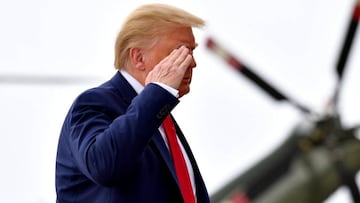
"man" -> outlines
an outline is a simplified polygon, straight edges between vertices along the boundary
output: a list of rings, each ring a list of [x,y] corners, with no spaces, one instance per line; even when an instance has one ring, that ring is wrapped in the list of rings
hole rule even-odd
[[[192,75],[192,69],[197,66],[192,54],[197,45],[192,32],[192,27],[199,27],[205,24],[203,20],[183,10],[162,4],[149,4],[138,8],[127,18],[117,38],[115,48],[115,66],[118,70],[114,77],[98,87],[85,91],[75,100],[66,117],[60,135],[56,163],[56,181],[57,203],[116,203],[127,202],[131,203],[152,202],[156,203],[199,202],[209,202],[207,190],[189,146],[176,123],[170,116],[170,112],[179,103],[178,99],[189,92]],[[166,126],[171,125],[173,120],[176,129]],[[174,132],[171,137],[171,128]]]

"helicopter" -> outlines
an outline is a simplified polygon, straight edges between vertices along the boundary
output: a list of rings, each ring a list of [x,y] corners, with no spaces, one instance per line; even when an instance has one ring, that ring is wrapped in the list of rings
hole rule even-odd
[[[360,17],[360,1],[356,0],[345,38],[336,67],[337,81],[333,96],[327,105],[324,112],[320,114],[312,111],[310,109],[282,93],[266,81],[222,47],[211,37],[206,40],[207,48],[223,59],[230,66],[255,84],[275,100],[288,102],[304,114],[304,121],[298,124],[280,146],[264,158],[211,195],[211,202],[216,203],[305,203],[319,203],[324,201],[341,186],[346,186],[349,190],[352,200],[356,203],[360,202],[360,192],[354,176],[360,169],[360,157],[353,154],[360,154],[360,140],[356,137],[356,133],[360,129],[360,125],[345,127],[342,123],[338,108],[338,99],[341,88],[348,56],[350,52]]]
[[[38,87],[37,85],[41,86],[41,87],[49,84],[51,85],[55,85],[57,89],[58,85],[62,88],[62,84],[68,85],[70,86],[66,86],[66,90],[72,89],[76,89],[77,86],[74,87],[69,84],[77,84],[78,86],[78,81],[83,81],[81,80],[77,80],[80,78],[76,78],[78,79],[74,80],[73,79],[74,83],[64,82],[54,82],[57,81],[68,81],[68,77],[73,77],[73,75],[67,75],[69,76],[63,75],[64,79],[64,80],[59,80],[55,79],[60,77],[57,74],[56,76],[52,75],[42,75],[39,77],[33,74],[25,75],[23,73],[21,77],[17,76],[20,74],[14,75],[16,74],[7,74],[5,75],[3,73],[0,75],[0,77],[4,78],[0,80],[0,86],[4,87],[5,85],[4,86],[5,82],[7,86],[10,82],[11,85],[16,84],[14,85],[21,84],[25,84],[25,85],[32,84],[30,85],[35,84],[36,89]],[[96,79],[95,82],[94,81],[93,79],[90,79],[83,75],[80,76],[83,77],[84,77],[86,81],[84,81],[84,82],[86,86],[90,84],[87,83],[93,84],[92,83],[96,83],[98,81],[103,81],[104,78]],[[61,108],[62,106],[66,106],[64,104],[58,105],[56,105],[52,104],[52,108],[62,109]],[[69,91],[65,93],[67,94],[62,96],[64,97],[66,96],[70,98],[71,98],[72,94],[69,93]],[[30,199],[29,196],[24,195],[20,195],[25,197],[29,200],[26,201],[30,201],[31,197]],[[50,181],[49,187],[47,184],[46,187],[47,188],[53,188],[52,187],[52,185]],[[75,8],[72,6],[77,6],[72,4],[70,5],[73,5],[68,7],[71,8]],[[109,10],[103,9],[106,10],[107,14],[108,14],[112,13],[108,11]],[[53,121],[55,116],[56,118],[56,115],[52,115],[51,119],[52,117]],[[28,10],[32,12],[33,12],[33,9],[26,9]],[[10,188],[8,184],[5,184],[7,188]],[[4,101],[5,98],[5,97],[6,96],[2,95]],[[46,194],[46,192],[49,190],[45,190],[45,193],[44,191],[42,192]],[[34,192],[36,196],[39,192]],[[18,178],[23,176],[17,175],[17,176]],[[4,196],[6,196],[7,195],[2,195],[2,200]],[[79,89],[84,88],[83,85],[81,88],[77,88]],[[39,104],[43,104],[46,102],[42,102]],[[46,175],[46,179],[52,179],[47,177]],[[6,183],[6,179],[2,181]],[[37,181],[37,182],[41,182],[41,179]],[[48,193],[52,192],[52,189],[50,189],[50,192]],[[116,8],[113,4],[112,7]],[[194,4],[194,2],[191,2],[191,4]],[[201,5],[203,5],[203,2],[201,2]],[[109,21],[112,19],[106,19]],[[213,195],[212,199],[214,199],[213,197],[216,195]],[[115,12],[119,13],[118,10]],[[26,83],[25,82],[25,81],[29,81]],[[103,67],[102,70],[103,71],[104,71]],[[25,182],[29,182],[31,181],[27,181]],[[33,187],[31,188],[35,188],[37,187]],[[46,201],[42,201],[40,202],[44,202]],[[38,164],[41,166],[43,165]],[[61,10],[59,9],[58,9],[59,11]],[[2,75],[4,75],[4,76],[2,77]],[[59,78],[61,79],[63,77]],[[23,125],[22,128],[24,128]],[[22,184],[25,185],[25,184],[26,183]],[[72,3],[74,2],[69,2]],[[210,8],[205,8],[208,9]],[[106,24],[108,23],[103,23]],[[4,116],[4,111],[3,114]],[[220,166],[223,167],[225,166]],[[34,78],[35,76],[35,80]]]

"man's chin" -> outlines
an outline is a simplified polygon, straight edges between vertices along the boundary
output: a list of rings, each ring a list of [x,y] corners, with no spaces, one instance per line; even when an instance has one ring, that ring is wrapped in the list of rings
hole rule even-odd
[[[190,87],[186,87],[188,88],[183,88],[179,89],[179,98],[180,98],[185,95],[189,93],[190,91]]]

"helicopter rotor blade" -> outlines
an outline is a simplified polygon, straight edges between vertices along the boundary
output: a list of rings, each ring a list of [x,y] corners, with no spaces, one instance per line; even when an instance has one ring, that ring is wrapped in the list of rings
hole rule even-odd
[[[311,111],[306,107],[291,99],[271,85],[254,72],[248,67],[240,62],[233,56],[218,44],[211,38],[208,38],[206,44],[207,48],[211,50],[222,58],[230,65],[245,76],[256,84],[270,96],[276,100],[279,101],[286,101],[290,103],[299,109],[303,112],[307,114],[311,114]]]
[[[356,32],[359,23],[360,13],[360,0],[357,0],[354,5],[352,16],[349,23],[347,31],[340,54],[336,67],[336,71],[338,79],[338,80],[333,98],[333,108],[336,108],[338,100],[340,90],[342,83],[344,73],[346,64],[350,51]]]
[[[15,74],[1,74],[0,77],[0,84],[15,84],[19,85],[22,84],[43,85],[62,85],[81,84],[88,83],[92,81],[96,81],[100,79],[93,76],[70,76],[48,75],[37,75]]]
[[[358,26],[360,15],[360,0],[357,0],[354,7],[351,20],[350,21],[347,32],[342,49],[340,53],[340,56],[337,63],[336,69],[339,80],[341,80],[343,76],[344,71],[346,64],[347,59],[350,51],[353,40]]]

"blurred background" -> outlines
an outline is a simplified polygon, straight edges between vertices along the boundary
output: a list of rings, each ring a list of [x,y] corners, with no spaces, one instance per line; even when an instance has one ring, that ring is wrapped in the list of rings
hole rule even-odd
[[[156,1],[136,0],[129,1],[101,0],[31,0],[0,0],[0,139],[0,202],[13,203],[55,203],[55,161],[58,135],[64,118],[75,97],[84,90],[100,84],[115,73],[113,66],[113,49],[115,38],[125,17],[136,7],[145,3],[162,2],[180,7],[206,20],[207,26],[203,29],[194,31],[199,46],[195,52],[197,62],[190,94],[182,98],[174,113],[192,148],[206,183],[211,194],[275,149],[303,118],[301,113],[288,104],[275,102],[241,75],[234,71],[223,61],[205,48],[206,37],[212,37],[272,84],[290,96],[318,112],[322,112],[333,93],[336,82],[335,68],[355,0],[265,0],[239,1],[225,0],[220,1],[181,0]],[[360,97],[358,93],[360,85],[360,35],[358,31],[347,64],[340,100],[340,110],[344,124],[348,126],[360,123]],[[345,188],[340,188],[326,202],[352,202]]]

